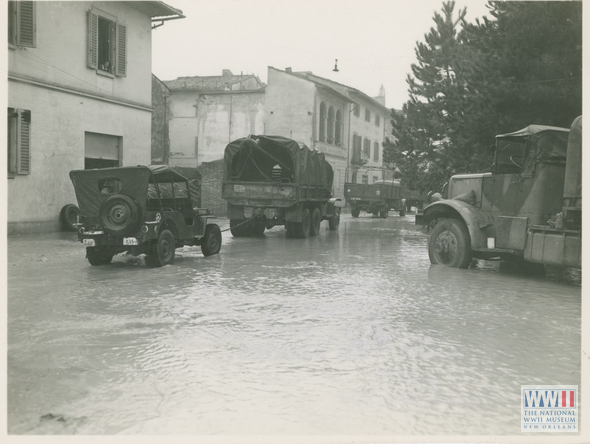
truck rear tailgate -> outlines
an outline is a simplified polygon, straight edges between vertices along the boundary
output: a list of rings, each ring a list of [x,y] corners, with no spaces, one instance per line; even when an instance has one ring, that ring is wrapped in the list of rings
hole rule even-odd
[[[271,206],[288,207],[294,204],[298,198],[298,186],[294,184],[287,184],[256,182],[225,182],[222,187],[222,197],[230,203],[236,205],[252,205]]]

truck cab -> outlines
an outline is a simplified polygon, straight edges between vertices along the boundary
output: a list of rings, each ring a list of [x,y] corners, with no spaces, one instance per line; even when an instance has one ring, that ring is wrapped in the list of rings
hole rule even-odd
[[[485,259],[502,259],[513,258],[534,261],[524,253],[532,246],[531,230],[540,227],[551,230],[559,229],[559,220],[564,202],[564,186],[568,153],[568,139],[570,131],[566,128],[538,125],[531,125],[521,130],[496,136],[494,148],[494,162],[490,172],[453,175],[441,195],[425,209],[423,214],[415,221],[431,233],[429,244],[429,254],[431,263],[466,268],[474,257]],[[542,259],[536,261],[542,263],[557,263],[570,266],[578,261],[579,252],[574,252],[575,259],[568,260],[560,256],[548,262]],[[560,238],[554,242],[567,244],[572,243],[571,239]]]

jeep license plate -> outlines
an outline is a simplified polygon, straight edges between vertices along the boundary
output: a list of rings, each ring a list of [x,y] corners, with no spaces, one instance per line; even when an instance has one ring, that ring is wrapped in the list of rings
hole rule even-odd
[[[123,245],[138,245],[138,243],[137,238],[133,237],[126,237],[124,238],[123,239]]]
[[[83,238],[83,244],[88,247],[94,247],[96,244],[94,239],[89,238],[85,238],[84,240]]]

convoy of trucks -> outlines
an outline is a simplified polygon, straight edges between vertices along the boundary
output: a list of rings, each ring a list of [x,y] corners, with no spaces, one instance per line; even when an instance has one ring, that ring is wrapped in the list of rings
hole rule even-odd
[[[328,220],[330,230],[335,230],[339,227],[342,200],[332,197],[333,170],[322,152],[281,136],[251,135],[234,141],[226,146],[224,156],[224,176],[222,188],[222,197],[227,201],[228,215],[232,235],[236,237],[261,235],[264,231],[278,225],[284,225],[290,237],[305,238],[319,234],[321,220]]]
[[[397,180],[378,180],[371,184],[345,183],[344,192],[353,217],[358,217],[361,210],[386,218],[390,209],[395,209],[402,217],[411,206],[417,207],[416,221],[429,235],[428,252],[431,263],[466,269],[473,258],[502,260],[522,264],[546,264],[581,268],[582,184],[582,119],[580,115],[572,124],[570,129],[540,125],[531,125],[519,131],[496,136],[492,172],[454,175],[444,186],[442,193],[428,193],[429,204],[421,211],[425,196],[402,187]],[[332,197],[333,171],[322,152],[281,136],[252,135],[232,141],[225,147],[222,198],[226,200],[231,233],[236,237],[261,235],[264,231],[278,225],[284,225],[289,237],[305,238],[319,234],[321,220],[327,220],[330,230],[338,230],[343,200]],[[201,239],[203,228],[190,235],[190,244],[204,244],[203,251],[217,253],[221,242],[218,234],[206,242]],[[129,248],[119,246],[119,240],[103,248],[107,253],[103,262],[108,264],[112,255]],[[113,217],[133,213],[118,200],[112,211]],[[99,177],[102,172],[71,172],[74,184],[83,177]],[[157,242],[147,238],[147,247],[136,251],[154,255]],[[127,230],[128,219],[118,218],[112,230]],[[163,178],[181,176],[168,168]],[[148,172],[160,172],[163,167],[143,167]],[[91,188],[95,200],[102,196],[95,186]],[[89,232],[79,229],[79,234],[86,243]],[[77,211],[75,227],[84,226]],[[110,214],[105,210],[105,223],[111,221]],[[104,174],[118,178],[113,170]],[[94,244],[88,249],[92,253],[98,248]],[[179,245],[187,240],[168,242]],[[80,187],[75,189],[80,202]],[[174,202],[183,200],[173,194]],[[172,179],[175,186],[183,181]],[[129,197],[116,194],[119,200]],[[204,220],[203,227],[211,228]],[[136,172],[133,168],[122,169]]]
[[[528,264],[546,264],[581,268],[582,181],[581,160],[582,146],[581,142],[582,120],[580,115],[573,123],[570,129],[538,125],[531,125],[519,131],[496,136],[493,167],[491,173],[461,174],[451,177],[442,194],[433,194],[432,202],[415,219],[430,234],[428,250],[431,263],[467,269],[472,258],[497,259]]]

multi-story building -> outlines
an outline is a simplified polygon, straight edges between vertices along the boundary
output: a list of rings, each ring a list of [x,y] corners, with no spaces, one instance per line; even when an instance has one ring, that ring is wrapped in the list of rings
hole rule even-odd
[[[234,75],[230,70],[224,69],[221,76],[202,76],[184,77],[164,82],[170,91],[170,108],[172,116],[170,123],[170,145],[169,162],[170,166],[189,167],[196,167],[204,162],[210,162],[223,158],[224,149],[229,142],[249,134],[264,134],[264,85],[256,75]]]
[[[376,180],[390,178],[383,168],[382,151],[382,144],[386,136],[386,122],[391,111],[384,106],[384,91],[382,86],[378,98],[372,98],[357,89],[314,75],[310,72],[294,72],[288,68],[284,71],[269,67],[266,100],[266,134],[279,134],[299,140],[325,153],[335,172],[334,187],[334,196],[343,197],[344,182],[349,181],[357,183],[372,183]]]
[[[58,229],[60,208],[76,201],[73,188],[68,175],[70,170],[150,163],[152,102],[151,47],[152,29],[160,22],[183,17],[182,12],[159,1],[114,2],[110,1],[17,1],[8,1],[8,232],[47,231]]]
[[[221,167],[211,164],[222,160],[226,143],[249,134],[279,135],[290,138],[323,152],[335,173],[333,189],[334,196],[343,197],[344,183],[348,180],[372,182],[385,177],[382,168],[382,145],[385,135],[385,125],[390,111],[384,105],[384,91],[379,92],[383,97],[372,98],[354,88],[314,75],[310,72],[295,72],[288,68],[283,71],[269,66],[266,86],[254,75],[234,75],[228,70],[223,70],[222,76],[200,77],[184,77],[164,82],[170,91],[169,101],[172,117],[170,124],[170,149],[169,164],[173,166],[195,167],[199,166],[207,171],[203,176],[203,182],[208,184],[203,192],[204,206],[216,209],[216,214],[223,214],[221,208],[220,178],[208,178],[209,174],[217,175]]]

